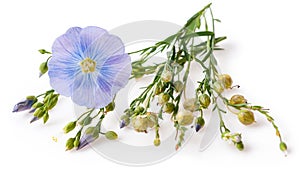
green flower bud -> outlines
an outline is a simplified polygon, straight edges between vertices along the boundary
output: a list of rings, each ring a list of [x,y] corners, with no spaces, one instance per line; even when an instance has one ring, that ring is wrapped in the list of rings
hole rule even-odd
[[[34,96],[27,96],[26,98],[27,100],[31,100],[36,101],[38,99]]]
[[[53,95],[48,104],[46,105],[48,105],[48,109],[50,110],[56,105],[58,101],[58,96],[60,95],[55,94],[57,95]]]
[[[199,96],[199,100],[202,107],[206,109],[207,107],[208,109],[208,105],[209,106],[211,102],[210,98],[207,94],[203,94]]]
[[[163,112],[171,114],[169,113],[172,113],[175,107],[176,106],[172,103],[166,103],[163,107]]]
[[[220,94],[221,93],[224,91],[224,88],[222,84],[218,81],[217,81],[213,83],[213,88],[216,92]]]
[[[49,117],[49,115],[47,111],[43,116],[43,122],[46,123],[48,121]]]
[[[73,144],[75,148],[76,147],[77,148],[79,146],[80,142],[80,137],[76,137],[76,138]]]
[[[145,107],[139,106],[137,107],[136,107],[134,111],[136,114],[140,114],[144,112],[145,109],[143,108]]]
[[[118,138],[117,132],[116,134],[114,131],[109,131],[105,133],[105,137],[109,140],[114,140]]]
[[[239,95],[233,95],[230,100],[229,103],[232,105],[240,104],[244,104],[248,102],[247,101],[244,97],[245,96]]]
[[[36,109],[42,107],[44,104],[40,102],[37,102],[33,104],[32,108]]]
[[[42,54],[51,54],[51,52],[47,51],[44,49],[39,49],[41,50],[37,50]]]
[[[223,75],[219,75],[219,81],[221,81],[226,90],[227,89],[231,88],[233,82],[231,76],[227,74],[221,74]]]
[[[188,111],[194,112],[198,107],[199,106],[195,103],[197,102],[195,98],[189,98],[188,100],[187,98],[183,104],[183,106],[185,110],[190,110]]]
[[[91,124],[91,123],[93,119],[89,116],[87,117],[83,120],[83,125],[85,126]]]
[[[44,63],[41,63],[39,67],[40,73],[41,75],[45,74],[48,70],[47,62],[42,62]]]
[[[165,81],[166,83],[171,81],[173,77],[173,76],[172,72],[168,70],[164,70],[161,75],[161,79],[164,83]]]
[[[194,117],[192,112],[184,110],[185,111],[182,111],[178,112],[176,116],[176,120],[178,121],[179,125],[185,126],[190,125],[193,121]]]
[[[161,93],[158,98],[158,102],[161,106],[162,105],[168,102],[170,97],[169,94],[165,93]]]
[[[106,112],[109,112],[114,110],[115,108],[115,104],[116,103],[112,102],[105,107]]]
[[[249,110],[245,109],[241,110],[240,111],[238,114],[238,118],[241,123],[245,125],[251,125],[255,120],[253,112]]]
[[[66,143],[66,151],[70,150],[74,148],[74,144],[75,138],[69,138]]]
[[[45,112],[43,108],[40,108],[36,109],[33,115],[38,118],[44,117],[42,116],[46,113]]]
[[[280,150],[284,152],[287,151],[287,147],[286,143],[282,142],[280,142]]]
[[[158,138],[154,139],[153,145],[154,144],[155,146],[159,146],[161,142],[159,138]]]
[[[72,121],[74,122],[69,122],[63,129],[64,133],[68,133],[73,130],[74,130],[74,129],[76,126],[76,121]]]
[[[236,148],[240,151],[244,150],[244,146],[241,140],[240,142],[239,142],[235,144]]]
[[[177,92],[178,93],[182,91],[184,86],[182,82],[180,81],[175,81],[173,85],[174,85],[176,93]]]

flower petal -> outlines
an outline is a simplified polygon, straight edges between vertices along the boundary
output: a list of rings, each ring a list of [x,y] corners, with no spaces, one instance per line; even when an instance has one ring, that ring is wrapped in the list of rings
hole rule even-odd
[[[130,58],[128,54],[121,54],[123,55],[118,55],[110,57],[108,60],[106,60],[102,67],[100,71],[100,76],[98,80],[104,80],[112,85],[111,93],[114,95],[122,88],[127,84],[131,73],[132,68],[131,67],[131,63]]]
[[[77,104],[82,106],[86,106],[88,108],[100,108],[104,107],[112,101],[113,97],[111,94],[111,85],[107,83],[103,83],[100,85],[96,83],[97,75],[97,74],[93,73],[95,74],[79,74],[74,81],[72,85],[72,92],[71,96],[73,101]]]
[[[89,26],[84,28],[80,31],[79,39],[80,37],[80,41],[81,49],[83,52],[99,38],[104,35],[109,33],[107,31],[99,27],[93,26]]]
[[[85,57],[89,57],[95,61],[97,62],[97,67],[101,67],[105,60],[114,55],[119,55],[124,54],[125,48],[124,50],[124,45],[120,38],[116,36],[108,34],[106,34],[100,37],[96,40],[86,49],[84,53]]]

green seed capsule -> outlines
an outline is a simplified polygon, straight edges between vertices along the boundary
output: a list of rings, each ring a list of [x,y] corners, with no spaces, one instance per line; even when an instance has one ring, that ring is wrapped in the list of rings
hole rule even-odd
[[[155,146],[159,146],[161,142],[159,138],[156,138],[153,143]]]
[[[176,106],[172,103],[166,103],[163,107],[163,112],[171,114],[169,113],[172,113],[175,107]]]
[[[241,123],[245,125],[251,125],[255,120],[253,112],[249,110],[245,109],[241,110],[238,114],[238,118]]]
[[[230,100],[229,103],[232,105],[240,104],[244,104],[248,102],[247,101],[244,97],[245,96],[239,95],[233,95]]]
[[[168,102],[170,97],[170,95],[166,93],[162,93],[159,95],[158,102],[161,106],[162,105]]]
[[[285,151],[287,150],[287,146],[286,143],[282,142],[280,144],[280,150],[284,152]]]
[[[244,150],[244,145],[243,145],[242,141],[239,142],[235,144],[237,145],[235,145],[238,150],[240,151]]]
[[[199,100],[202,107],[206,109],[207,107],[208,109],[208,105],[209,106],[211,102],[210,98],[207,94],[203,94],[199,96]]]

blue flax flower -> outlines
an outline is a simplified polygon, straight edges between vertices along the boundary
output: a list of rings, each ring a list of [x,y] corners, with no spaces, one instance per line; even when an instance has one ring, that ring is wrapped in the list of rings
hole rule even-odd
[[[100,108],[104,107],[111,102],[116,93],[127,84],[131,71],[131,64],[129,55],[125,53],[124,45],[118,37],[110,34],[102,28],[89,26],[85,28],[74,27],[69,29],[67,32],[56,39],[52,47],[52,57],[48,64],[48,73],[51,85],[59,94],[66,96],[71,96],[72,99],[76,104],[90,108]]]

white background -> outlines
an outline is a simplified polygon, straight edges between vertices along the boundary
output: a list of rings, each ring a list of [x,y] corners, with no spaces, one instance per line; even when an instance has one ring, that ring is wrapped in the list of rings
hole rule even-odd
[[[52,112],[52,118],[46,126],[39,122],[29,126],[28,121],[30,117],[23,113],[19,114],[11,114],[13,105],[28,94],[37,94],[49,88],[46,77],[38,79],[38,66],[45,58],[35,51],[41,48],[50,49],[55,38],[63,33],[71,26],[81,26],[96,25],[110,30],[117,26],[139,20],[163,20],[183,25],[187,19],[209,2],[200,0],[168,1],[157,0],[145,1],[117,1],[113,0],[105,1],[88,0],[80,1],[74,0],[70,1],[54,0],[50,1],[18,0],[0,2],[0,22],[1,26],[0,43],[1,60],[0,75],[1,85],[0,106],[1,110],[0,183],[56,183],[60,182],[73,183],[155,183],[164,182],[173,183],[222,182],[226,183],[285,182],[290,181],[299,182],[299,175],[297,178],[295,171],[299,171],[299,129],[299,50],[299,19],[300,15],[298,3],[294,0],[276,1],[267,1],[253,0],[249,1],[219,0],[213,1],[213,10],[216,18],[222,19],[222,23],[217,25],[217,35],[221,36],[225,35],[229,37],[222,45],[226,50],[217,54],[223,73],[230,73],[235,83],[242,86],[241,91],[253,104],[262,104],[270,108],[290,149],[289,157],[284,157],[278,148],[278,143],[270,124],[258,120],[257,125],[245,128],[236,122],[228,122],[237,131],[242,131],[247,149],[241,153],[218,138],[205,152],[198,152],[199,143],[193,138],[184,149],[174,156],[161,163],[145,167],[130,167],[116,164],[103,158],[91,149],[78,152],[65,152],[61,144],[56,143],[51,140],[51,136],[59,135],[60,130],[66,122],[74,117],[72,102],[67,99],[63,99],[56,110]]]

